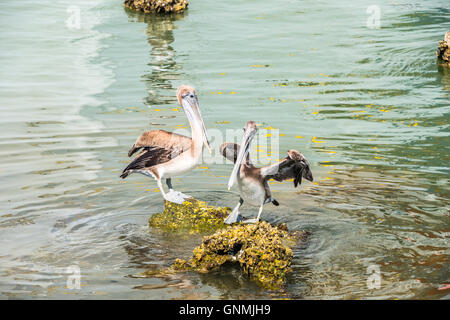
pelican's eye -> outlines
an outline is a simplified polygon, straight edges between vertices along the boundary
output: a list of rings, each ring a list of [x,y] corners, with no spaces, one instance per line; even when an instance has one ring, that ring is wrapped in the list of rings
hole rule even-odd
[[[194,94],[191,93],[189,96],[190,98],[194,98],[195,97]]]

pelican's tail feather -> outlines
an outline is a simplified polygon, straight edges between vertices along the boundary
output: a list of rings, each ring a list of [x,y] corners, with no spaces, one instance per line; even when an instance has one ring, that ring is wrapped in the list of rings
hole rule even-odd
[[[123,180],[124,179],[130,174],[131,174],[131,170],[124,170],[120,176]]]

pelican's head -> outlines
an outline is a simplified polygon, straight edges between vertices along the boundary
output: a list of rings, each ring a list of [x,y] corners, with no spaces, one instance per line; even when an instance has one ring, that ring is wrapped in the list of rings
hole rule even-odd
[[[241,166],[243,162],[247,157],[250,149],[250,145],[257,131],[257,127],[255,121],[248,121],[243,128],[244,132],[241,145],[239,149],[239,152],[237,156],[235,164],[228,183],[228,190],[230,190],[236,180],[238,174]]]
[[[197,95],[194,88],[187,85],[183,85],[178,88],[177,93],[177,97],[179,102],[186,114],[192,127],[193,125],[202,130],[203,135],[203,142],[208,149],[211,154],[212,151],[207,137],[206,130],[203,119],[200,112]]]

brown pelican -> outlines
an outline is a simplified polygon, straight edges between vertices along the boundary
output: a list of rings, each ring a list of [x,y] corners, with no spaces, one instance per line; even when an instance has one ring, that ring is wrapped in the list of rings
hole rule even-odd
[[[156,180],[159,188],[165,200],[176,203],[181,204],[185,199],[190,197],[172,189],[171,177],[179,176],[193,169],[201,158],[204,144],[211,151],[204,124],[199,108],[198,99],[194,88],[186,85],[181,85],[177,91],[177,98],[185,113],[189,121],[191,128],[192,138],[162,130],[154,130],[145,132],[137,138],[136,142],[132,146],[128,153],[129,157],[139,150],[143,148],[143,150],[123,171],[120,177],[125,178],[130,174],[136,172],[152,177]],[[170,191],[165,194],[161,181],[164,178]]]
[[[287,151],[288,156],[283,159],[279,162],[265,167],[257,168],[251,163],[249,154],[250,144],[257,131],[256,123],[252,121],[248,121],[244,128],[244,133],[242,141],[242,147],[234,143],[225,143],[221,145],[220,151],[224,157],[234,162],[235,164],[228,183],[228,189],[229,191],[237,179],[240,195],[240,201],[230,214],[224,221],[228,224],[241,221],[242,217],[239,212],[239,208],[245,201],[255,206],[259,206],[259,211],[256,219],[249,219],[244,222],[251,223],[258,222],[263,209],[263,205],[270,202],[277,206],[280,204],[272,197],[268,183],[271,178],[279,181],[294,178],[294,188],[301,184],[302,177],[313,182],[313,177],[307,160],[300,152],[291,149]]]

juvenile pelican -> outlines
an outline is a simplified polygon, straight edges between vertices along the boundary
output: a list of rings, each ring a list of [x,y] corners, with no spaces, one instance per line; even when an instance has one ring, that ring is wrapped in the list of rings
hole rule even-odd
[[[256,123],[252,121],[248,121],[244,128],[244,133],[242,141],[242,147],[234,143],[226,143],[222,144],[220,150],[223,156],[235,163],[228,184],[229,191],[237,179],[240,195],[240,201],[230,214],[224,221],[228,224],[241,221],[242,217],[239,212],[239,208],[245,201],[255,206],[259,206],[259,210],[257,218],[244,221],[248,223],[258,222],[263,209],[264,204],[271,202],[278,207],[279,203],[271,196],[268,180],[273,179],[280,181],[294,178],[294,188],[301,183],[303,177],[309,181],[313,181],[313,177],[307,160],[301,153],[295,150],[288,150],[288,156],[279,162],[265,167],[257,168],[251,163],[249,154],[250,144],[257,131]]]
[[[211,151],[204,124],[199,108],[197,95],[193,87],[185,85],[181,85],[177,91],[177,98],[185,113],[189,121],[191,128],[192,138],[162,130],[154,130],[145,132],[139,136],[131,148],[128,153],[129,157],[142,148],[143,150],[123,171],[120,177],[125,178],[130,174],[135,172],[150,176],[154,178],[165,200],[176,203],[181,204],[185,199],[190,197],[172,189],[171,177],[179,176],[193,169],[201,157],[204,144]],[[165,194],[161,181],[164,178],[170,191]]]

